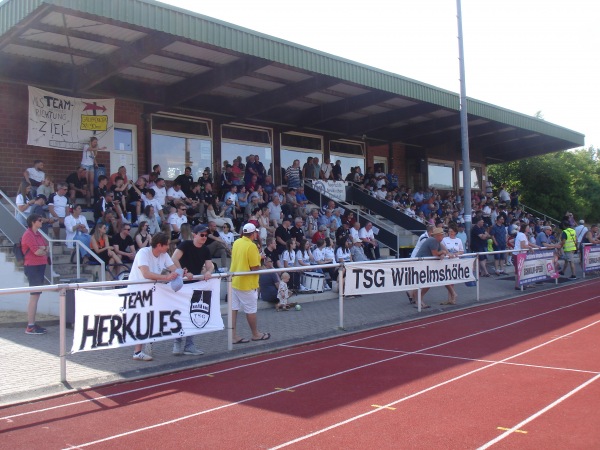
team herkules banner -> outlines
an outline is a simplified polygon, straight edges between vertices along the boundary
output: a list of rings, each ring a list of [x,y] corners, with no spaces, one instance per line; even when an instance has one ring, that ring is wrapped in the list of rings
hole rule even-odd
[[[403,291],[436,286],[440,286],[462,282],[475,281],[474,265],[477,259],[469,258],[454,258],[445,260],[398,261],[383,263],[355,265],[351,264],[346,266],[344,294],[349,295],[357,295],[376,294],[388,292]]]
[[[84,144],[89,143],[90,138],[95,135],[98,139],[100,147],[114,148],[114,117],[115,99],[86,99],[70,97],[46,91],[29,86],[28,145],[67,150],[82,150]]]
[[[224,326],[220,310],[220,279],[213,279],[184,285],[177,293],[167,284],[135,284],[122,289],[101,291],[80,289],[75,292],[76,310],[72,353],[109,348],[115,348],[171,339],[204,333],[223,330]]]

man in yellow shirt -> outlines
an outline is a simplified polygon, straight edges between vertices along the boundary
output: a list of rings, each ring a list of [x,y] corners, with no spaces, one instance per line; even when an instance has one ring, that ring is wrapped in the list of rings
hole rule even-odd
[[[232,277],[232,304],[233,344],[248,343],[248,339],[238,336],[236,328],[238,311],[242,309],[246,315],[247,320],[252,333],[252,341],[268,340],[271,336],[270,333],[263,333],[258,331],[257,324],[257,307],[259,279],[259,274],[254,275]],[[243,272],[258,271],[261,264],[260,254],[254,240],[257,236],[257,229],[253,224],[249,223],[243,226],[242,232],[243,236],[234,242],[232,249],[230,272]]]

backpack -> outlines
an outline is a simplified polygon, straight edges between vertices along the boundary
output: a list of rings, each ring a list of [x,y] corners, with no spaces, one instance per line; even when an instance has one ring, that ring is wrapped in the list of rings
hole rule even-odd
[[[21,244],[21,240],[18,241],[18,242],[13,245],[13,252],[15,259],[15,265],[19,267],[23,266],[24,264],[24,256],[25,256],[22,250]]]

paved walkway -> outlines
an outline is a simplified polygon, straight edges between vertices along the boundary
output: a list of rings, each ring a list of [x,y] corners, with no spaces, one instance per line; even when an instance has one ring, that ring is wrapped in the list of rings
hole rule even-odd
[[[523,294],[514,290],[514,279],[510,276],[482,278],[480,286],[480,301],[476,303],[476,288],[463,285],[456,285],[458,296],[458,306],[438,306],[447,297],[444,287],[431,289],[424,300],[432,307],[419,313],[408,301],[404,292],[349,298],[345,300],[345,328],[339,329],[339,308],[337,294],[331,292],[317,295],[297,296],[303,310],[276,313],[269,304],[262,302],[258,315],[259,329],[272,333],[272,338],[266,341],[235,345],[233,351],[228,351],[226,331],[195,336],[196,345],[206,353],[201,356],[175,356],[171,354],[172,341],[154,343],[154,362],[132,361],[132,347],[73,354],[67,357],[67,386],[59,382],[59,328],[57,319],[46,323],[48,334],[43,336],[24,335],[24,323],[0,324],[0,406],[92,386],[150,376],[271,351],[363,330],[403,322],[487,303],[505,300]],[[244,314],[238,320],[241,336],[251,337]],[[522,293],[530,293],[555,288],[554,282],[546,282]],[[561,278],[560,285],[584,282],[583,278],[573,281]],[[67,330],[67,346],[70,350],[72,342],[72,330]],[[227,326],[226,311],[222,317]]]

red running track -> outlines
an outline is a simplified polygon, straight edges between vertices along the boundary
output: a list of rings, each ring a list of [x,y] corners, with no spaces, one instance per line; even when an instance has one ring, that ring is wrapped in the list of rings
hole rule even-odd
[[[439,448],[600,448],[599,406],[600,396],[600,297],[597,280],[503,302],[358,334],[274,354],[212,365],[204,368],[0,409],[0,440],[3,448],[212,448]]]

